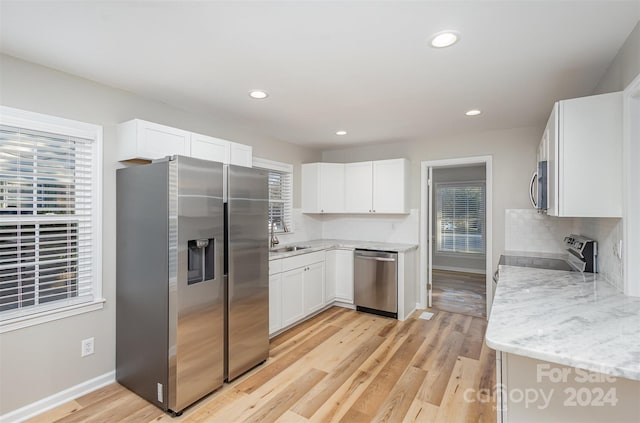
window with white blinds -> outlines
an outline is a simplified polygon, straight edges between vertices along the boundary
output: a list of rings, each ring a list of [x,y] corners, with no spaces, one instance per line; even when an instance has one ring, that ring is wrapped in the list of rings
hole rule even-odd
[[[274,232],[293,232],[293,226],[292,217],[293,165],[258,158],[254,158],[253,163],[254,167],[263,169],[268,171],[269,197],[269,210],[268,225],[274,224]]]
[[[60,120],[65,125],[58,125],[55,118],[22,112],[20,119],[12,119],[12,112],[16,109],[3,108],[0,117],[0,322],[91,302],[99,297],[99,285],[100,201],[101,190],[99,157],[101,136],[101,127],[79,123],[76,128],[67,126],[74,121]]]
[[[485,254],[485,186],[483,182],[466,182],[464,183],[444,183],[436,184],[437,230],[437,252]]]

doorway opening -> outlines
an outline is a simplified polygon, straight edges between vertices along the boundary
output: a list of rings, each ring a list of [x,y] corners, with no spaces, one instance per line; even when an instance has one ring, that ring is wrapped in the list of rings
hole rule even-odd
[[[420,291],[421,305],[435,309],[487,318],[492,296],[491,271],[492,267],[491,250],[492,246],[491,229],[492,216],[491,203],[492,199],[491,156],[422,162],[421,182],[420,269]]]

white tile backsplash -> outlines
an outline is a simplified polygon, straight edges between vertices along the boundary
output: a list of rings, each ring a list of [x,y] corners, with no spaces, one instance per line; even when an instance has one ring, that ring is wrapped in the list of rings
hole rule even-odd
[[[302,242],[310,240],[323,238],[323,225],[322,216],[316,215],[303,214],[301,209],[292,209],[293,231],[289,233],[279,233],[277,236],[281,244],[286,244],[291,243]]]
[[[419,244],[419,213],[418,209],[411,209],[410,215],[347,215],[323,215],[323,224],[322,237],[328,239],[363,240],[368,241],[398,243]]]
[[[505,251],[522,251],[552,253],[566,253],[563,242],[564,236],[572,233],[581,235],[598,241],[598,263],[599,273],[620,290],[623,288],[622,260],[617,257],[618,244],[622,237],[622,219],[608,218],[560,218],[539,214],[533,209],[506,209],[505,214]]]
[[[552,253],[566,253],[563,242],[564,236],[573,232],[574,218],[557,218],[537,213],[535,209],[507,209],[505,212],[505,250],[510,251],[522,251]]]
[[[619,241],[622,240],[623,228],[622,219],[616,218],[575,218],[574,223],[573,232],[598,241],[598,259],[599,273],[601,274],[615,286],[620,290],[624,290],[623,267],[623,262],[618,256]]]

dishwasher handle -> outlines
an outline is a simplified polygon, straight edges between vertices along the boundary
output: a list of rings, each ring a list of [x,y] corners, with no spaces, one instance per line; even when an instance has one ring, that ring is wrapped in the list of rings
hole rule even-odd
[[[377,261],[390,262],[394,262],[397,260],[394,258],[387,258],[379,257],[365,256],[357,255],[356,258],[359,259],[372,260]]]

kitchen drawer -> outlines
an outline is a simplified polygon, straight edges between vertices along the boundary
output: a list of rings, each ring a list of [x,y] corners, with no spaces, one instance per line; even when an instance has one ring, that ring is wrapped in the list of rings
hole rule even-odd
[[[269,263],[269,275],[277,274],[282,272],[282,263],[283,259],[278,259],[274,260],[270,260]]]
[[[286,258],[281,259],[282,263],[282,270],[283,272],[301,267],[307,266],[319,262],[325,262],[325,250],[320,251],[309,253],[297,255],[292,257]]]

